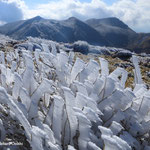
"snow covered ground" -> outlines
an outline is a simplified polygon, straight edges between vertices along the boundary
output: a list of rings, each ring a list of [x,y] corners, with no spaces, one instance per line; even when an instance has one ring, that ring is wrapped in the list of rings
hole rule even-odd
[[[0,51],[0,135],[1,147],[6,148],[7,146],[2,145],[2,142],[8,142],[8,138],[15,134],[24,140],[23,145],[17,146],[9,146],[12,149],[55,150],[72,150],[76,149],[83,150],[98,150],[102,149],[109,150],[129,150],[133,149],[140,150],[149,150],[150,148],[150,90],[148,90],[142,80],[140,69],[138,65],[138,57],[134,55],[132,56],[132,60],[135,67],[134,71],[135,79],[135,85],[134,89],[124,87],[127,79],[128,72],[122,68],[119,67],[111,73],[109,74],[108,63],[104,58],[99,58],[99,63],[92,59],[87,63],[79,58],[74,59],[74,52],[70,51],[68,54],[63,48],[63,46],[51,41],[31,38],[21,45],[15,46],[15,50]],[[17,137],[14,142],[20,141]],[[0,41],[4,45],[4,41],[9,39],[3,39],[3,43]]]

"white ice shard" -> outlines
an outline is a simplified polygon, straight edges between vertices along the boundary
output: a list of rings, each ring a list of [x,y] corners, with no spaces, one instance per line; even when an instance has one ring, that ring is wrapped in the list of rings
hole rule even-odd
[[[104,141],[104,146],[106,150],[113,150],[111,149],[118,150],[131,150],[131,147],[126,143],[128,142],[126,142],[120,138],[114,135],[113,134],[111,130],[107,128],[100,126],[99,127],[99,128],[102,134],[101,136]]]
[[[72,138],[75,136],[77,128],[77,123],[78,125],[77,121],[77,118],[73,109],[73,108],[75,105],[75,98],[73,94],[69,88],[63,87],[64,95],[65,97],[64,102],[65,100],[66,111],[69,123],[70,129],[71,134],[70,132],[71,143],[72,142]]]
[[[110,75],[109,74],[108,61],[103,58],[99,58],[101,67],[101,75],[106,76]]]
[[[90,131],[91,123],[87,118],[82,112],[82,111],[77,108],[74,108],[75,112],[76,110],[76,115],[78,119],[78,129],[80,134],[78,139],[79,149],[86,150],[87,150],[88,144],[89,141],[90,143]]]
[[[134,55],[133,54],[132,59],[135,69],[134,71],[135,79],[135,83],[138,84],[143,84],[142,78],[140,70],[138,63],[139,63],[138,60],[138,58]]]
[[[118,67],[117,68],[117,69],[112,72],[109,76],[115,80],[120,82],[120,84],[124,89],[125,85],[128,75],[127,71],[122,68]],[[121,77],[121,78],[119,81],[119,77]]]
[[[77,58],[71,72],[71,81],[74,81],[79,73],[84,69],[85,65],[85,64],[81,59]]]
[[[0,120],[0,141],[3,141],[5,139],[6,133],[4,126],[4,125],[1,119]]]
[[[51,53],[56,56],[57,54],[56,44],[53,42],[51,42],[51,49],[52,47]]]
[[[101,150],[101,148],[100,148],[94,143],[90,141],[89,143],[88,141],[87,149],[90,150]]]
[[[94,78],[95,73],[97,75],[98,70],[99,72],[99,67],[98,63],[94,60],[91,59],[89,62],[89,64],[88,62],[85,68],[84,68],[80,74],[80,82],[82,82],[82,83],[87,79],[92,80],[94,82],[93,80],[96,80],[91,78]]]
[[[64,105],[64,101],[61,97],[57,96],[54,96],[54,103],[53,116],[52,125],[52,129],[54,133],[54,135],[56,139],[58,144],[61,145],[62,128],[62,121],[63,113]]]
[[[41,44],[44,51],[44,52],[49,53],[50,52],[49,48],[47,44],[41,43],[43,44]]]
[[[15,77],[14,82],[14,86],[12,91],[12,95],[14,99],[18,99],[19,93],[20,95],[20,90],[23,85],[22,79],[20,75],[17,73],[15,73],[15,75],[14,79]]]
[[[26,132],[27,137],[30,139],[31,137],[31,126],[27,119],[24,115],[22,111],[21,111],[17,105],[10,97],[7,93],[5,89],[2,87],[0,87],[0,98],[1,96],[0,102],[7,103],[10,108],[15,114],[17,119],[20,121],[24,128]]]
[[[114,135],[118,135],[118,133],[119,133],[123,130],[125,129],[118,123],[119,122],[113,121],[110,127],[110,128]]]
[[[51,94],[53,91],[53,87],[52,89],[53,82],[49,80],[45,79],[44,78],[42,82],[36,90],[31,97],[31,104],[29,110],[29,115],[30,119],[36,117],[38,112],[38,104],[40,99],[45,92],[46,94],[46,92]]]

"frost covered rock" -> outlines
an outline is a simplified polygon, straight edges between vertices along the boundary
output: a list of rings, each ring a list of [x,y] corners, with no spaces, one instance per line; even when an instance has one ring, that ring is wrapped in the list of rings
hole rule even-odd
[[[78,41],[73,44],[73,48],[74,52],[80,52],[84,54],[88,54],[89,50],[89,44],[87,42],[83,41]]]
[[[42,50],[42,46],[38,45],[40,44],[28,42],[24,42],[24,43],[14,45],[15,50],[16,49],[21,49],[19,50],[24,49],[31,51],[35,51],[37,49]]]
[[[123,50],[116,52],[114,55],[114,57],[117,57],[124,60],[130,59],[132,56],[132,52],[131,52],[128,50]]]

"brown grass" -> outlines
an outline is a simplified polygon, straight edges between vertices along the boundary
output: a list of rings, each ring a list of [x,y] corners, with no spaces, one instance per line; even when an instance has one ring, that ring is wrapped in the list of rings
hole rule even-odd
[[[80,53],[76,53],[75,56],[75,58],[78,57],[83,60],[83,61],[87,63],[91,58],[95,60],[99,63],[99,59],[97,58],[101,57],[106,59],[109,63],[109,67],[110,73],[114,71],[114,70],[118,67],[114,65],[117,64],[128,64],[133,65],[132,62],[128,61],[124,61],[118,58],[114,58],[110,56],[100,55],[95,55],[97,56],[91,55],[84,55]],[[126,82],[126,85],[124,86],[129,87],[133,88],[134,86],[134,75],[133,71],[134,67],[130,66],[124,69],[128,72],[128,78]],[[143,81],[150,87],[150,78],[148,78],[146,73],[150,71],[150,68],[143,66],[145,65],[140,65],[141,72]]]

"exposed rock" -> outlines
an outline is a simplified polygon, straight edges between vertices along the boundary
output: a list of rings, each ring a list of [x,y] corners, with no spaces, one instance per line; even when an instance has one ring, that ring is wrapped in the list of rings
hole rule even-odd
[[[132,52],[131,52],[127,50],[121,50],[123,51],[119,51],[114,54],[113,57],[117,57],[123,60],[127,60],[131,58],[132,56]]]
[[[150,72],[148,72],[147,75],[150,79]]]
[[[35,51],[35,49],[43,50],[42,49],[42,47],[36,43],[26,42],[23,43],[14,45],[14,48],[22,49],[23,48],[27,50],[34,51]]]
[[[83,54],[88,54],[89,50],[89,44],[86,42],[82,41],[78,41],[73,44],[73,48],[74,52],[81,52]]]

